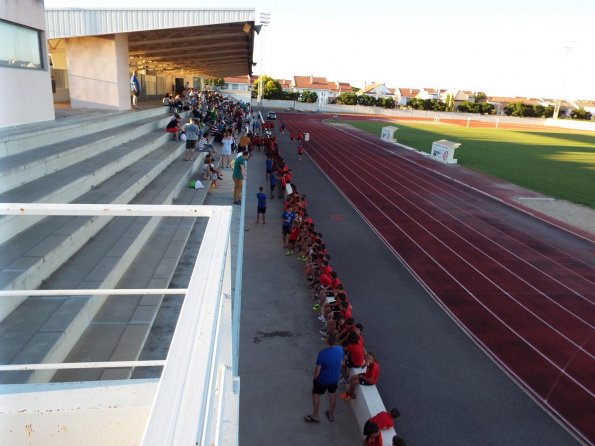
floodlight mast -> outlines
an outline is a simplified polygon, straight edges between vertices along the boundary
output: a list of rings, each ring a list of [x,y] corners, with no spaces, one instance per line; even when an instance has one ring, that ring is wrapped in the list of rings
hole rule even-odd
[[[257,103],[262,106],[263,88],[263,50],[264,44],[261,35],[260,56],[260,72],[258,86]],[[266,27],[270,24],[270,14],[265,12],[260,12],[260,20],[261,30]]]

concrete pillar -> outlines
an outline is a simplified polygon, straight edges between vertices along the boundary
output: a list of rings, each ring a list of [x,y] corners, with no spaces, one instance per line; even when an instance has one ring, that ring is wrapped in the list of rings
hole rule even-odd
[[[72,38],[66,39],[66,47],[70,95],[72,108],[95,108],[122,110],[131,109],[129,79],[128,50],[128,42],[126,33],[113,35]]]

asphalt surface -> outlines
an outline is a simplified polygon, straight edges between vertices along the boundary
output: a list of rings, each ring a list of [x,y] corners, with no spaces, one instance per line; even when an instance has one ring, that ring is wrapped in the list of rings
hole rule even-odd
[[[306,157],[299,163],[295,147],[286,135],[280,137],[281,152],[292,170],[299,191],[308,196],[308,210],[323,237],[331,257],[331,265],[337,271],[349,294],[356,321],[363,323],[366,349],[376,352],[381,368],[378,388],[386,407],[399,407],[402,415],[395,428],[412,445],[575,445],[579,442],[573,437],[528,396],[479,348],[472,342],[433,300],[311,161]],[[340,440],[329,423],[313,426],[303,423],[302,416],[310,411],[309,394],[311,371],[320,342],[315,331],[318,326],[307,305],[307,292],[297,259],[283,256],[279,221],[281,202],[270,203],[268,212],[269,222],[265,227],[255,225],[256,191],[259,185],[264,185],[264,157],[257,155],[251,160],[246,215],[246,232],[240,373],[242,378],[240,434],[240,444],[323,444]],[[340,412],[349,404],[339,401],[338,419],[349,416],[349,411]],[[355,431],[349,437],[359,444],[362,437]]]

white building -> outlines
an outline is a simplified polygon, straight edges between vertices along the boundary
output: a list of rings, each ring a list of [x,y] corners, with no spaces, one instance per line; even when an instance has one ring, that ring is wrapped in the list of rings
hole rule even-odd
[[[14,126],[20,124],[52,120],[55,118],[50,75],[50,67],[47,50],[46,37],[45,15],[43,1],[33,0],[5,0],[0,3],[0,80],[0,101],[3,105],[0,109],[0,127]]]

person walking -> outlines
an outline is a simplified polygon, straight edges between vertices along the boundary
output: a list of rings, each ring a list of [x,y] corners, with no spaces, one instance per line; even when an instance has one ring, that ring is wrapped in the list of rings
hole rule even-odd
[[[132,101],[132,106],[135,110],[136,109],[138,108],[137,103],[137,99],[140,94],[141,89],[140,88],[140,84],[137,77],[137,72],[138,71],[134,70],[130,80],[131,97]]]
[[[319,352],[314,370],[313,380],[312,399],[313,408],[312,413],[304,416],[304,421],[312,423],[320,423],[319,413],[320,401],[320,396],[328,391],[329,397],[329,409],[325,411],[325,415],[330,422],[334,422],[334,412],[336,405],[336,392],[340,375],[341,364],[343,359],[343,351],[341,347],[336,345],[336,336],[332,332],[326,339],[327,347],[323,350]]]
[[[249,157],[249,153],[246,149],[234,162],[232,177],[234,182],[234,186],[233,199],[234,204],[241,204],[241,197],[243,182],[246,177],[246,162]]]

